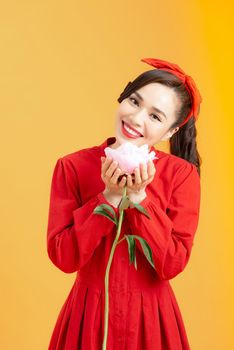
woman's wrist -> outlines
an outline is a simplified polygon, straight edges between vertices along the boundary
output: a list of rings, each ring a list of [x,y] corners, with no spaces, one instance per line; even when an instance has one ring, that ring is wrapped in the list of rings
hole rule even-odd
[[[107,201],[111,204],[116,208],[117,208],[122,198],[122,195],[121,194],[117,195],[119,194],[115,194],[111,193],[107,188],[103,191],[103,194]]]
[[[110,192],[108,188],[106,188],[103,192],[103,194],[107,201],[115,207],[117,208],[122,198],[122,195],[120,194],[114,194]],[[145,190],[138,192],[132,192],[128,194],[127,195],[131,202],[139,204],[145,199],[147,195]],[[130,208],[134,207],[130,202]]]
[[[137,192],[133,192],[128,194],[128,196],[131,202],[139,204],[147,197],[146,191],[144,189],[143,191]],[[130,208],[134,207],[130,202]]]

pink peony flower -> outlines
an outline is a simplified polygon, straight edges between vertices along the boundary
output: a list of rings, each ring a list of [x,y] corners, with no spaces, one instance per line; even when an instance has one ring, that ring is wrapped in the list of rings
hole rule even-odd
[[[156,156],[154,151],[149,152],[148,146],[149,145],[145,144],[139,147],[135,145],[130,142],[126,142],[122,144],[118,147],[119,148],[114,149],[107,147],[104,149],[105,155],[110,157],[114,160],[117,161],[120,168],[125,174],[131,174],[133,173],[135,168],[139,166],[140,163],[145,163],[145,164],[151,159],[159,159]]]

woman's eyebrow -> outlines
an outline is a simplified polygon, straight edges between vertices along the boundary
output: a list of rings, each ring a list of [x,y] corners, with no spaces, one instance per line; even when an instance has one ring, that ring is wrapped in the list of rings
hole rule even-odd
[[[162,111],[156,107],[152,107],[155,111],[161,114],[167,119],[167,117],[163,111]],[[143,101],[143,98],[137,91],[133,92],[137,95],[139,99]]]

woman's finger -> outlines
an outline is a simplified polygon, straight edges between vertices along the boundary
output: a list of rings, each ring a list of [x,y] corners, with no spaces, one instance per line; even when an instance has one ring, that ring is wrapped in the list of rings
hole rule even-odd
[[[114,172],[112,178],[111,176],[110,182],[113,184],[117,184],[117,181],[119,177],[121,172],[120,168],[116,168]]]
[[[152,160],[149,160],[148,165],[148,173],[149,177],[153,177],[156,171],[156,169]]]
[[[142,182],[144,182],[148,180],[148,172],[147,165],[145,163],[141,163],[141,174]]]
[[[135,175],[135,183],[133,184],[137,185],[140,185],[141,183],[141,181],[140,170],[138,166],[137,169],[136,167],[134,171]]]
[[[113,161],[107,170],[105,175],[110,179],[113,175],[114,172],[118,165],[119,164],[115,161]]]
[[[133,185],[132,181],[132,177],[129,173],[127,176],[127,185],[128,187],[132,187]]]
[[[104,162],[102,164],[102,170],[104,174],[105,174],[110,165],[112,161],[112,158],[108,157],[106,158],[104,158]]]
[[[119,181],[119,185],[122,189],[123,188],[126,182],[126,176],[123,176],[120,182]]]

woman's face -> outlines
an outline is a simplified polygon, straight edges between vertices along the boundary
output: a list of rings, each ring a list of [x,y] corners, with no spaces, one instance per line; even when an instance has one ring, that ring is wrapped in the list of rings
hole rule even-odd
[[[151,83],[142,87],[121,102],[116,112],[115,131],[116,142],[109,147],[116,148],[126,141],[131,142],[139,147],[144,144],[146,144],[150,147],[161,141],[169,139],[179,128],[179,127],[169,131],[170,127],[175,120],[175,116],[176,110],[179,106],[179,102],[176,95],[172,89],[159,83]],[[127,127],[136,129],[131,132]],[[159,109],[155,111],[154,107]]]

